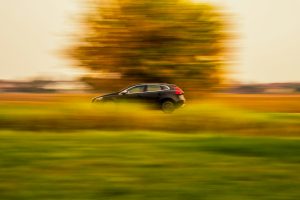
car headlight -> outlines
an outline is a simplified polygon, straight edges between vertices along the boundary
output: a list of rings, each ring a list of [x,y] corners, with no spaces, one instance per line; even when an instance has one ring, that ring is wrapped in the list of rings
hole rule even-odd
[[[97,97],[93,99],[92,102],[99,102],[103,100],[103,97]]]
[[[95,100],[98,101],[102,101],[103,99],[103,97],[99,97]]]

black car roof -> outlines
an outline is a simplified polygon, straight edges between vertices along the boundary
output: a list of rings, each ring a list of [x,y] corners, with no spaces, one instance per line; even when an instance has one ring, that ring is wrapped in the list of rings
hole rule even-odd
[[[139,84],[131,85],[124,89],[126,89],[131,88],[136,86],[140,86],[153,85],[168,85],[166,86],[170,87],[176,86],[174,84],[164,83],[141,83]],[[169,88],[171,89],[173,88]]]
[[[142,83],[138,84],[135,85],[171,85],[173,84],[165,83]]]

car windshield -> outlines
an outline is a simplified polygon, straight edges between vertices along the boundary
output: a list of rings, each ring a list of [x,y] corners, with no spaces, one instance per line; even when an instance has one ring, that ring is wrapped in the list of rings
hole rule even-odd
[[[120,93],[125,91],[129,91],[127,90],[133,87],[134,86],[130,86],[130,87],[123,88],[123,89],[118,92]]]

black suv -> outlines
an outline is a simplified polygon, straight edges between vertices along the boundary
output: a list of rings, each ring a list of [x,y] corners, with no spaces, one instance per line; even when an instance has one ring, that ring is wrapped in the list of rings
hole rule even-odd
[[[93,102],[107,102],[130,101],[134,101],[150,103],[150,104],[155,105],[162,109],[165,112],[171,112],[185,104],[185,99],[183,90],[176,86],[177,85],[162,83],[148,83],[144,84],[140,84],[131,86],[118,92],[104,95],[93,98]]]

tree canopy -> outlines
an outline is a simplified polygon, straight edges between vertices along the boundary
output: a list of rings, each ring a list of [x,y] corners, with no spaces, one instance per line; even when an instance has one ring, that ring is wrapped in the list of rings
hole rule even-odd
[[[112,73],[120,75],[120,79],[114,79],[113,83],[160,82],[174,83],[191,90],[199,88],[207,90],[215,87],[221,82],[229,56],[228,40],[230,35],[226,18],[217,6],[207,3],[193,3],[187,0],[94,0],[88,2],[90,9],[84,14],[82,24],[82,34],[76,36],[76,43],[69,49],[68,54],[75,62],[77,66],[88,69],[93,72]],[[102,76],[84,77],[84,79],[96,88],[102,88],[109,87],[108,79],[104,80]]]

